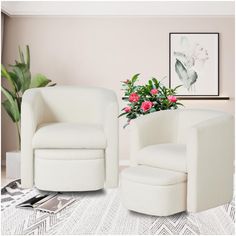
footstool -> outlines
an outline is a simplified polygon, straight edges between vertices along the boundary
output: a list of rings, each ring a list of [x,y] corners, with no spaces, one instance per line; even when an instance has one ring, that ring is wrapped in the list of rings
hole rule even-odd
[[[120,187],[122,202],[125,207],[130,210],[146,214],[158,216],[166,216],[174,214],[186,210],[186,206],[187,176],[185,173],[179,172],[163,169],[140,165],[139,166],[133,167],[128,168],[122,171],[121,176],[121,183]]]

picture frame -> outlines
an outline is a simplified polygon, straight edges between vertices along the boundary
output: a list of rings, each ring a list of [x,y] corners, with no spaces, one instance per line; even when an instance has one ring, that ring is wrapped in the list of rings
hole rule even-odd
[[[169,35],[169,87],[173,88],[179,85],[182,85],[178,90],[177,96],[219,96],[220,87],[219,80],[219,33],[215,32],[170,32]]]

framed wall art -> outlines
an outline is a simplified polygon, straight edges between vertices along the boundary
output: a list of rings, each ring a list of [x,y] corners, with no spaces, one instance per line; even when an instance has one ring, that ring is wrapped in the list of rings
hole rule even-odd
[[[183,96],[219,96],[219,33],[191,33],[169,33],[169,84],[170,88],[174,88],[178,85],[182,85],[178,90],[179,93],[176,95]]]

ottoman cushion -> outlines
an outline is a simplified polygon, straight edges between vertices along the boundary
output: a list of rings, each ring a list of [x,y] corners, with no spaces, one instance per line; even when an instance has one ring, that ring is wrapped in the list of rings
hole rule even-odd
[[[143,166],[138,166],[125,169],[121,174],[121,195],[124,206],[130,210],[146,214],[160,216],[166,216],[174,214],[186,210],[186,193],[187,187],[186,183],[187,179],[187,175],[185,173],[172,171],[153,167]]]
[[[150,185],[154,185],[163,186],[170,185],[182,182],[184,182],[187,180],[187,176],[185,173],[172,171],[170,170],[162,169],[153,167],[149,167],[140,165],[140,166],[125,169],[122,173],[122,177],[126,178],[128,180],[136,182]]]

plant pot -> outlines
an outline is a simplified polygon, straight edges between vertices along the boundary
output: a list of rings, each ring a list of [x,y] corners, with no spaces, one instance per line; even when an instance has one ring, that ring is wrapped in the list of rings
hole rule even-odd
[[[6,178],[15,179],[16,179],[20,178],[20,160],[21,152],[19,151],[11,151],[6,153]]]

